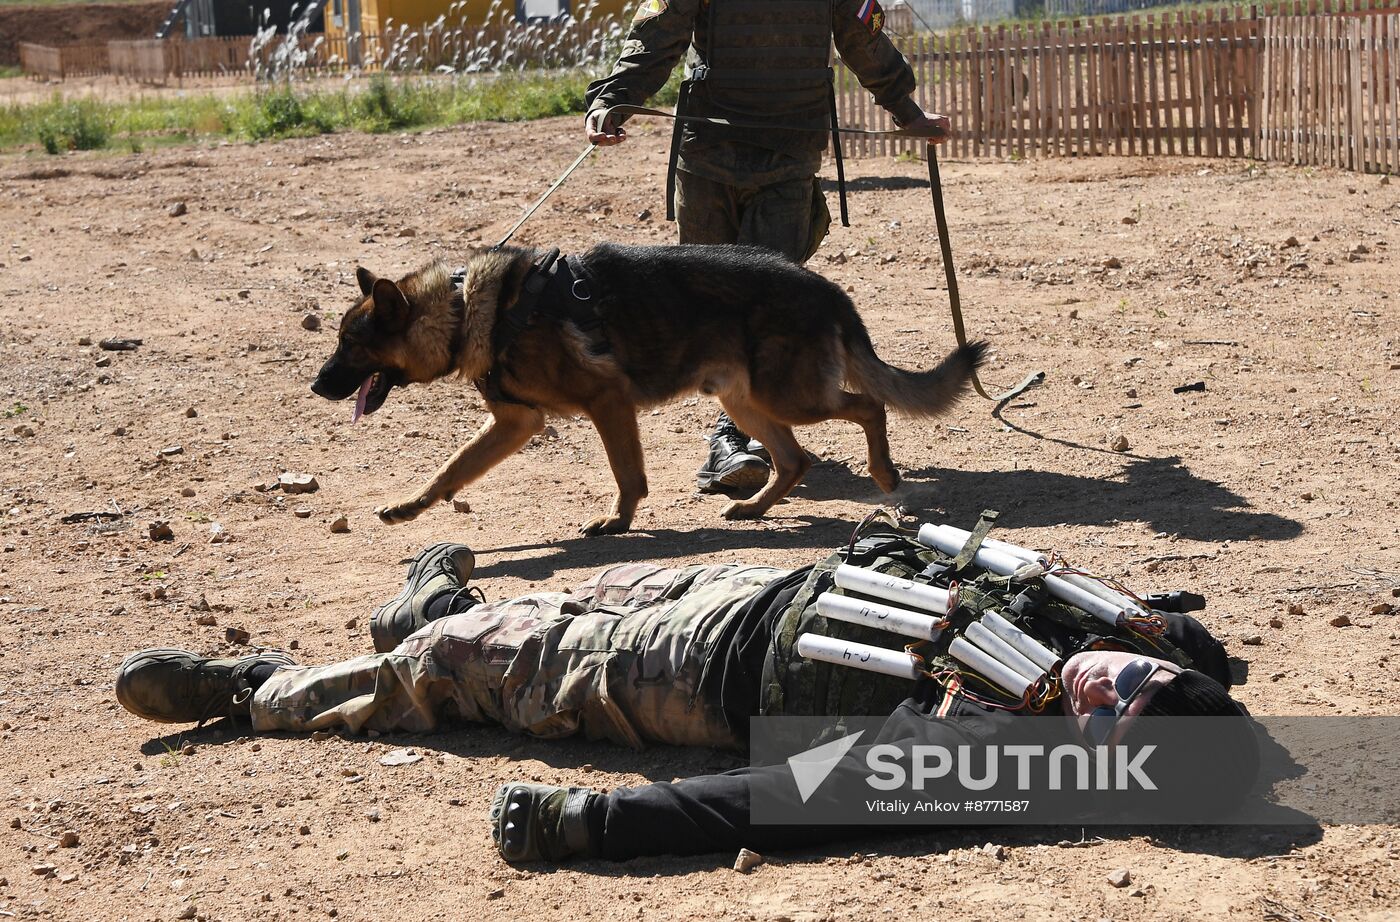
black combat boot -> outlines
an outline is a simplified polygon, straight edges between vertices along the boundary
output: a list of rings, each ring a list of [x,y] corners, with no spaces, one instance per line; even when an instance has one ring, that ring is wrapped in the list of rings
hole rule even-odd
[[[697,483],[701,493],[741,492],[753,493],[764,485],[769,477],[769,464],[766,458],[767,452],[762,446],[740,430],[727,414],[721,413],[716,423],[713,434],[709,437],[710,450],[704,465],[697,473]]]
[[[588,789],[524,783],[509,783],[501,786],[494,797],[490,814],[493,839],[502,857],[509,862],[554,861],[576,856],[590,856],[598,844],[593,842],[588,820],[588,806],[596,793]]]
[[[389,652],[405,639],[432,620],[432,616],[450,613],[446,609],[430,614],[429,610],[434,601],[450,593],[462,593],[474,569],[475,555],[466,545],[454,543],[439,543],[426,548],[411,561],[404,587],[396,597],[378,608],[371,618],[371,634],[376,652]],[[471,606],[458,605],[452,608],[452,614]]]
[[[202,723],[223,716],[247,718],[255,678],[265,679],[276,668],[296,665],[286,654],[270,651],[238,658],[204,658],[190,652],[171,648],[153,648],[129,655],[118,670],[116,692],[119,703],[130,712],[148,720],[165,723]],[[251,674],[259,667],[268,667],[260,677]]]

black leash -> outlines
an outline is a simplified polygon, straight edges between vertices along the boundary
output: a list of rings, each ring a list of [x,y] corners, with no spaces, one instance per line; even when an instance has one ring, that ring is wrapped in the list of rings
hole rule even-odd
[[[786,130],[831,132],[834,146],[840,134],[867,136],[900,137],[933,140],[943,136],[942,132],[915,132],[899,128],[882,130],[842,127],[833,124],[830,128],[794,127],[700,116],[686,116],[651,108],[631,105],[618,105],[605,110],[600,123],[604,125],[613,114],[633,116],[638,115],[670,119],[677,123],[702,123],[738,128],[768,131],[778,128]],[[961,348],[968,345],[962,315],[935,145],[931,144],[926,147],[930,187],[945,274],[956,341]],[[522,215],[501,240],[490,249],[497,250],[504,246],[520,228],[592,153],[599,145],[590,143],[578,157]],[[998,404],[994,414],[1006,403],[1033,387],[1044,382],[1045,372],[1037,370],[1012,388],[995,397],[988,394],[974,370],[972,377],[973,388],[980,396]]]

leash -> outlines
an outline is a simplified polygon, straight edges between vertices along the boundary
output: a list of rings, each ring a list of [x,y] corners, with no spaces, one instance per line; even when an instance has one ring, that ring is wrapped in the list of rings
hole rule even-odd
[[[949,297],[950,307],[956,341],[960,347],[967,347],[967,342],[960,305],[960,299],[947,222],[937,155],[935,145],[927,145],[927,159],[930,188]],[[1043,383],[1046,376],[1044,371],[1034,371],[1012,388],[994,397],[988,394],[974,368],[971,378],[975,390],[978,395],[997,404],[994,414],[1004,405],[1027,390]]]
[[[818,128],[787,126],[700,116],[687,116],[652,108],[632,105],[617,105],[604,111],[601,122],[605,124],[612,115],[643,116],[667,119],[679,123],[708,124],[734,128],[768,131],[777,129],[875,137],[897,137],[933,140],[944,136],[943,132],[916,132],[900,128],[879,130],[836,126]],[[935,145],[927,146],[929,182],[946,279],[956,343],[962,348],[968,345],[962,315]],[[508,232],[490,249],[494,251],[504,247],[518,230],[597,148],[598,144],[590,143],[574,161],[534,203],[530,205]],[[994,415],[1008,402],[1029,389],[1044,383],[1045,371],[1034,371],[1014,387],[994,397],[986,391],[977,373],[974,369],[970,378],[978,395],[997,404]]]
[[[521,216],[500,241],[491,247],[491,251],[496,251],[504,247],[519,229],[569,177],[587,158],[597,148],[597,144],[590,143],[585,149],[575,160],[555,181]]]

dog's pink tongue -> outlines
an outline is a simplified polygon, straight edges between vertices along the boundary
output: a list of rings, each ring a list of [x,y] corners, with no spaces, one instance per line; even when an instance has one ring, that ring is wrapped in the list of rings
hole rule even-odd
[[[358,392],[356,399],[352,417],[352,424],[356,423],[364,414],[368,394],[374,377],[371,375],[364,380]]]

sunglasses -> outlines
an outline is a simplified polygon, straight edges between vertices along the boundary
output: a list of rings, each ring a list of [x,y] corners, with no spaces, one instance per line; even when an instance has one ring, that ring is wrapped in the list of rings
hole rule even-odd
[[[1118,721],[1153,675],[1162,668],[1161,664],[1140,658],[1122,669],[1113,684],[1119,701],[1113,706],[1098,705],[1089,713],[1084,729],[1085,738],[1094,746],[1103,745],[1111,735]]]

